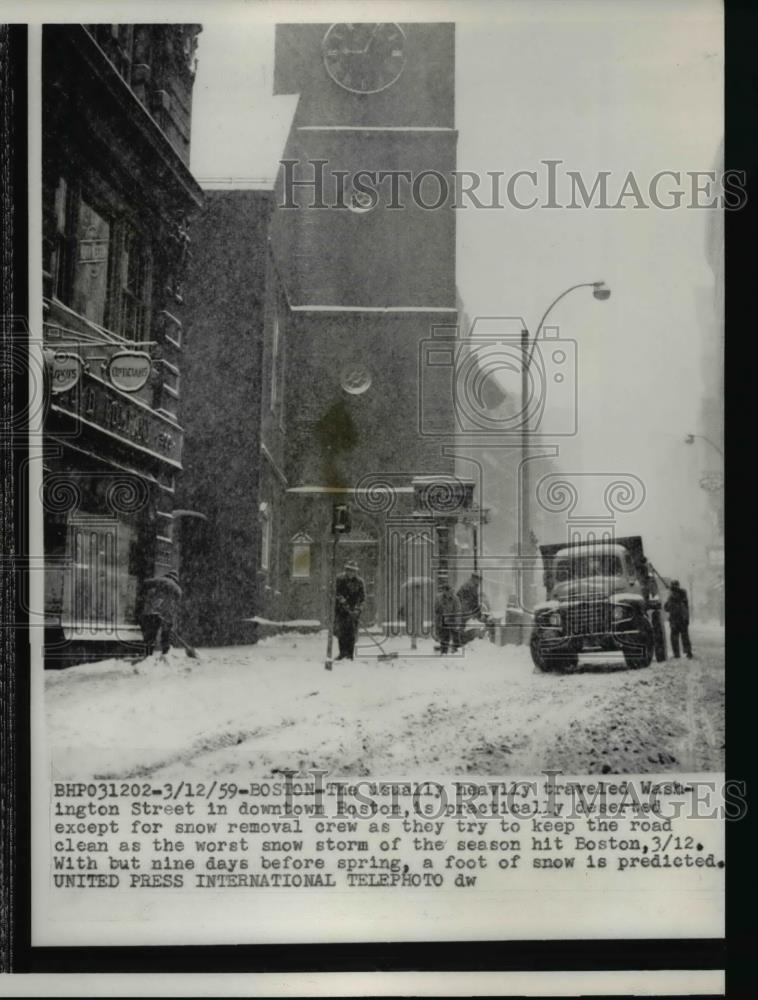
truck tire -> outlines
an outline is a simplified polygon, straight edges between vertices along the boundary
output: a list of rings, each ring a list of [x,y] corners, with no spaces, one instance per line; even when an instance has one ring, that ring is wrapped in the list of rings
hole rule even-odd
[[[631,669],[641,669],[649,666],[652,661],[654,653],[654,639],[653,630],[649,623],[645,620],[644,624],[640,627],[639,640],[630,648],[624,648],[624,656],[627,666]]]
[[[542,655],[539,642],[537,635],[533,633],[530,640],[530,651],[533,662],[536,668],[543,672],[548,672],[551,668],[551,667]]]
[[[667,658],[666,641],[665,631],[661,614],[659,611],[654,611],[652,617],[652,625],[653,633],[655,658],[656,662],[665,662]]]
[[[543,672],[559,672],[576,666],[578,662],[578,657],[576,653],[568,653],[564,655],[558,655],[544,656],[541,650],[538,638],[533,634],[530,644],[530,650],[533,662],[538,669]]]
[[[578,657],[575,653],[574,655],[568,655],[560,657],[555,660],[552,668],[560,672],[575,668],[578,664]]]

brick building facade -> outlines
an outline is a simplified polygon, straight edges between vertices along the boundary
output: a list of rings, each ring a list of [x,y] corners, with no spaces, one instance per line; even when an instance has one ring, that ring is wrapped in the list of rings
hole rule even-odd
[[[44,466],[44,496],[46,575],[45,614],[47,663],[56,665],[125,650],[140,639],[139,618],[142,580],[175,566],[173,497],[181,463],[183,433],[179,418],[181,386],[183,273],[189,249],[188,221],[203,197],[188,168],[197,25],[46,25],[43,31],[43,243],[44,345],[48,382]]]
[[[330,576],[335,555],[331,525],[335,504],[350,506],[353,530],[340,539],[337,562],[355,558],[367,585],[366,621],[396,620],[401,582],[409,575],[432,575],[436,566],[454,558],[455,522],[472,495],[455,482],[453,402],[449,389],[450,369],[429,364],[430,353],[456,338],[455,221],[451,195],[432,212],[409,202],[401,212],[391,208],[386,194],[367,210],[351,188],[344,206],[330,198],[322,209],[309,207],[313,162],[324,161],[326,181],[363,170],[437,171],[449,179],[455,168],[457,137],[454,122],[454,27],[448,24],[362,25],[359,30],[386,34],[384,55],[369,71],[381,73],[385,61],[397,64],[380,88],[357,78],[354,86],[326,62],[344,25],[286,24],[276,28],[274,94],[298,96],[272,197],[256,191],[209,192],[206,214],[198,221],[189,306],[185,404],[187,436],[182,504],[207,515],[209,522],[182,522],[196,540],[182,544],[182,572],[189,593],[197,582],[196,613],[187,615],[186,629],[206,616],[197,641],[248,642],[251,624],[322,623],[331,620]],[[429,514],[430,500],[443,508],[436,518]],[[211,408],[219,423],[210,433]]]

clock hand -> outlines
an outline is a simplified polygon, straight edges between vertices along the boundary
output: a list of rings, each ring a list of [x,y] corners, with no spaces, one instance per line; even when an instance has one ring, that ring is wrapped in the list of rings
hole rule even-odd
[[[344,48],[341,50],[343,55],[362,55],[367,53],[372,44],[377,31],[381,24],[382,23],[377,23],[372,31],[367,44],[361,49],[352,49]]]
[[[362,51],[363,55],[367,53],[373,42],[375,36],[381,23],[377,23],[371,33],[368,41],[365,47]]]

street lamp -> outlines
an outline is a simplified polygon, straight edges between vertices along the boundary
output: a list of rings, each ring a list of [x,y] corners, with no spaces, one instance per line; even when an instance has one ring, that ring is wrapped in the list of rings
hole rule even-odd
[[[522,521],[521,544],[522,570],[521,578],[522,596],[522,607],[527,611],[526,558],[533,545],[530,518],[530,470],[527,456],[530,432],[528,415],[529,375],[538,338],[548,316],[558,302],[572,292],[580,288],[592,288],[594,298],[600,301],[606,301],[612,293],[604,281],[577,283],[564,290],[550,303],[536,326],[534,336],[530,348],[529,341],[529,331],[525,328],[521,330],[522,370],[521,398],[522,402],[521,453],[522,461],[521,490],[521,513]]]
[[[722,449],[717,446],[711,439],[703,435],[688,433],[684,440],[686,444],[690,445],[694,444],[695,440],[698,439],[702,440],[709,444],[721,457],[723,460],[724,456]]]
[[[700,484],[701,488],[710,493],[720,493],[723,489],[723,472],[705,472],[700,479]],[[689,445],[693,445],[696,439],[703,440],[713,448],[719,454],[723,465],[724,455],[722,449],[717,446],[712,440],[703,435],[689,433],[684,437],[684,442]]]

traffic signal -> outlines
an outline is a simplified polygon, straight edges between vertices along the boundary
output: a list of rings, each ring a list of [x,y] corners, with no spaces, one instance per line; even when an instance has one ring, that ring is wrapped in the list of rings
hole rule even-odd
[[[335,504],[333,507],[332,522],[332,534],[348,534],[351,530],[351,515],[349,506],[346,504]]]

